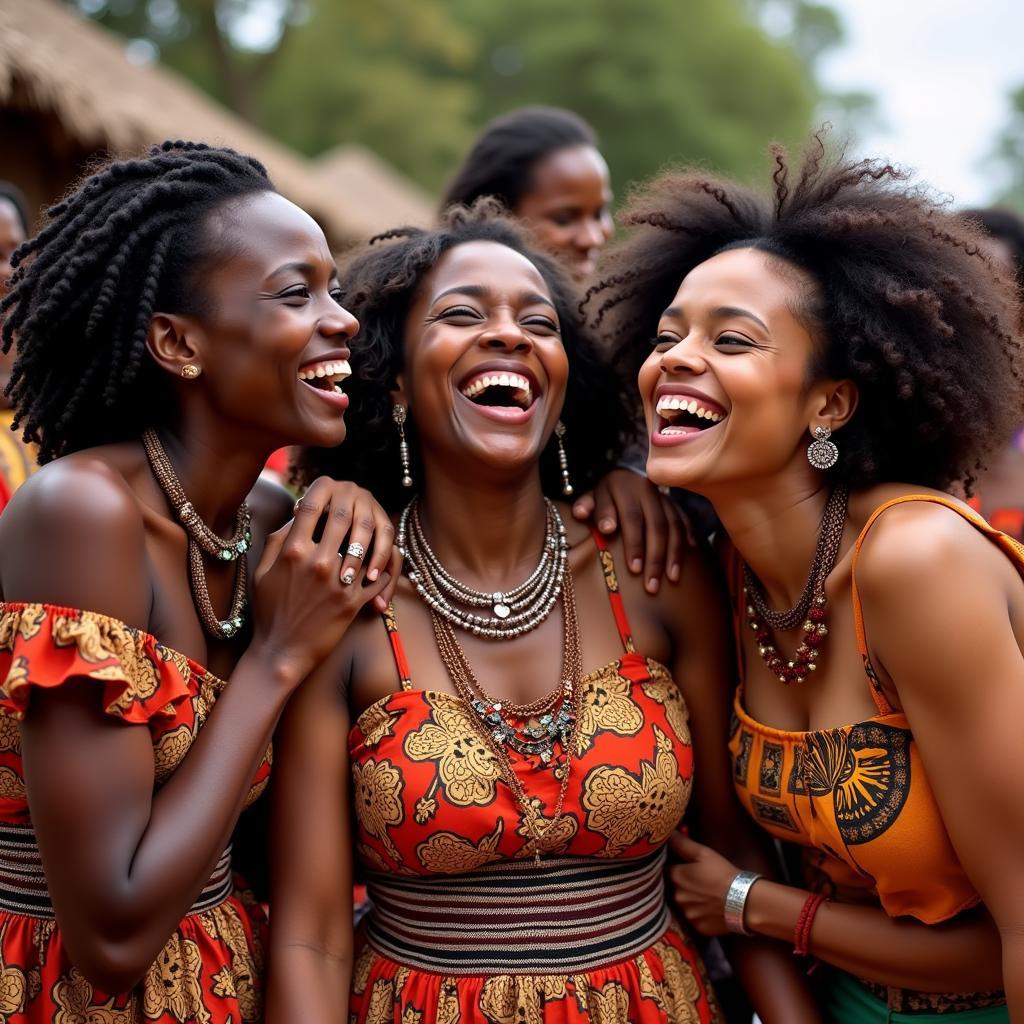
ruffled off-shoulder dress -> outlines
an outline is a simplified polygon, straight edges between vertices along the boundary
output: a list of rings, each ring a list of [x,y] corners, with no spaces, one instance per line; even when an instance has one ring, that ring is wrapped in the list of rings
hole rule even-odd
[[[125,724],[147,726],[152,739],[156,788],[164,784],[181,762],[202,727],[225,684],[196,663],[160,643],[154,636],[97,613],[48,605],[5,603],[0,604],[0,991],[0,1021],[16,1024],[131,1024],[138,1022],[217,1024],[239,1024],[261,1020],[261,984],[264,919],[261,909],[234,881],[229,845],[208,883],[140,983],[129,993],[113,994],[97,990],[69,960],[49,896],[27,803],[18,726],[34,687],[53,688],[75,679],[94,682],[106,713]],[[269,780],[269,749],[253,780],[246,804],[255,800]]]

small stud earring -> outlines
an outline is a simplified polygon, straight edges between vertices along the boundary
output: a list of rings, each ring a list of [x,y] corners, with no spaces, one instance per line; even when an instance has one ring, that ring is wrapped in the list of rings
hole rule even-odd
[[[807,450],[807,458],[812,467],[821,470],[826,470],[832,467],[837,462],[839,455],[838,447],[833,441],[829,440],[831,433],[829,428],[822,426],[817,426],[813,431],[815,439],[809,446]]]
[[[180,373],[183,378],[189,380],[194,380],[202,373],[201,369],[198,365],[191,363],[186,363],[181,368]]]
[[[566,433],[566,427],[560,419],[556,424],[554,430],[557,439],[559,464],[563,483],[562,486],[562,492],[564,496],[569,497],[575,492],[570,480],[567,457],[564,445],[564,437]]]
[[[399,450],[402,474],[401,482],[403,487],[412,487],[413,481],[410,472],[410,459],[408,445],[405,434],[404,427],[407,417],[407,407],[396,402],[393,407],[392,414],[393,420],[398,427],[399,439]]]

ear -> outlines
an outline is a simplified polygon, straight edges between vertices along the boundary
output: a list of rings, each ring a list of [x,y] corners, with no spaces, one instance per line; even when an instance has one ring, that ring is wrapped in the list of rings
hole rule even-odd
[[[395,387],[390,392],[391,405],[400,404],[408,408],[409,402],[409,397],[405,385],[404,372],[400,372],[396,377]]]
[[[146,340],[146,346],[154,361],[163,369],[175,377],[181,377],[182,367],[189,362],[202,368],[195,337],[199,329],[185,318],[171,314],[157,313],[151,319]]]
[[[850,420],[856,410],[859,396],[856,384],[850,380],[837,381],[821,382],[817,389],[818,393],[812,405],[810,428],[811,433],[817,426],[824,426],[835,433]]]

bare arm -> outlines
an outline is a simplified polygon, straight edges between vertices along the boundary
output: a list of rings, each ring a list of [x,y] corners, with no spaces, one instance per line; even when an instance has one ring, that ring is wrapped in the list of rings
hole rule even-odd
[[[689,712],[694,755],[694,828],[705,841],[723,854],[770,876],[775,868],[756,830],[739,805],[732,787],[727,744],[730,696],[734,677],[728,630],[729,612],[709,555],[694,550],[685,563],[680,584],[672,589],[676,651],[672,672],[684,694]],[[821,1020],[802,973],[790,954],[776,943],[755,939],[739,939],[730,943],[729,956],[745,989],[764,1024],[791,1024]]]
[[[291,1024],[299,1019],[307,1024],[330,1024],[347,1019],[352,959],[352,846],[348,744],[349,714],[341,680],[344,668],[339,657],[333,657],[306,681],[290,702],[277,733],[272,803],[272,915],[267,1015],[267,1024]]]
[[[1013,932],[1021,886],[1015,869],[1024,833],[1014,757],[1021,761],[1019,739],[1012,738],[1017,714],[1024,714],[1024,683],[1020,653],[1008,623],[1006,594],[997,583],[1020,586],[1016,574],[1003,555],[975,529],[946,510],[924,505],[888,512],[868,538],[858,572],[872,652],[896,682],[957,852],[997,923],[981,910],[941,925],[926,925],[910,918],[892,919],[880,908],[829,903],[818,911],[811,934],[810,953],[829,963],[882,984],[936,992],[992,990],[1002,986],[999,930],[1003,931],[1002,955],[1007,986],[1019,971],[1021,952],[1012,942],[1008,953],[1006,934]],[[724,931],[721,913],[723,895],[738,867],[697,843],[685,843],[679,851],[691,863],[678,870],[685,892],[687,917],[708,935]],[[790,945],[808,891],[764,881],[752,887],[745,910],[748,927]],[[980,872],[997,870],[1001,857],[1006,887],[990,875],[988,896]]]
[[[152,745],[148,728],[120,722],[103,713],[96,682],[85,679],[34,693],[22,727],[23,757],[30,809],[54,905],[72,960],[92,982],[111,992],[125,991],[145,972],[202,888],[224,848],[279,715],[290,692],[332,648],[365,601],[372,599],[388,580],[364,587],[360,576],[350,588],[339,583],[337,549],[354,516],[351,503],[343,516],[330,516],[320,544],[312,543],[313,526],[333,499],[341,506],[344,495],[326,482],[307,501],[293,525],[270,538],[257,574],[254,641],[232,674],[211,715],[173,776],[155,793]],[[143,626],[149,622],[151,596],[143,528],[135,499],[121,482],[71,466],[64,475],[49,472],[46,486],[30,492],[18,518],[4,524],[4,540],[10,543],[13,525],[19,552],[32,551],[32,558],[4,553],[3,588],[6,600],[42,601],[90,610]]]
[[[1011,619],[1011,609],[1019,616],[1024,605],[1024,586],[1010,560],[974,528],[942,507],[926,506],[889,511],[866,542],[858,576],[863,594],[867,635],[885,673],[891,678],[911,726],[954,848],[1001,934],[1003,975],[1011,1014],[1024,1020],[1024,880],[1021,875],[1021,851],[1024,847],[1024,799],[1019,781],[1024,777],[1024,753],[1018,724],[1024,719],[1024,661]]]

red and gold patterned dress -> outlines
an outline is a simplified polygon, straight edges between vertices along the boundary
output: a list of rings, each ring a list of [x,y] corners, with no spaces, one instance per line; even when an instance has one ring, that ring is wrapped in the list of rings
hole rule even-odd
[[[691,794],[693,766],[687,707],[667,668],[635,652],[609,551],[597,537],[614,615],[626,653],[616,661],[584,676],[580,727],[561,819],[552,835],[545,834],[543,861],[535,863],[527,822],[493,755],[479,737],[472,710],[452,694],[414,689],[394,616],[386,619],[402,688],[372,705],[357,720],[349,736],[359,859],[367,875],[371,907],[359,930],[350,1004],[352,1024],[541,1024],[545,1022],[715,1022],[720,1014],[697,951],[670,914],[664,884],[665,843],[682,818]],[[531,800],[530,815],[551,817],[560,785],[537,760],[508,752]]]
[[[0,1020],[8,1024],[184,1024],[239,1024],[261,1020],[261,983],[264,918],[259,907],[234,886],[229,846],[203,891],[144,978],[131,993],[113,995],[96,990],[69,961],[47,890],[28,810],[20,752],[18,720],[26,707],[33,687],[56,687],[70,679],[94,680],[108,714],[128,724],[147,726],[152,738],[157,787],[164,783],[182,760],[225,684],[191,660],[161,644],[151,635],[100,614],[47,605],[0,603],[0,841]],[[254,779],[246,803],[253,802],[267,783],[270,758],[269,750]]]

